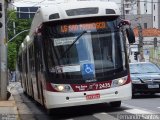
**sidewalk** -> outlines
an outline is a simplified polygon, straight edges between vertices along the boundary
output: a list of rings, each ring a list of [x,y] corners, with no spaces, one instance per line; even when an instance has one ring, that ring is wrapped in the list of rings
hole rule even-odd
[[[9,99],[9,100],[4,101],[0,101],[0,120],[20,120],[19,117],[17,107],[14,99],[12,95],[11,96]]]

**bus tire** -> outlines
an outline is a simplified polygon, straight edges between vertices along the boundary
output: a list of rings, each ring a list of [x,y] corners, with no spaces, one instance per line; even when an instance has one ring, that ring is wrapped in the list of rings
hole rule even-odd
[[[155,92],[150,92],[152,93],[148,93],[151,95],[155,95]]]
[[[135,94],[133,92],[131,98],[133,99],[135,96]]]
[[[25,91],[23,91],[24,95],[28,96],[27,95],[27,92]]]
[[[42,105],[45,106],[44,99],[44,97],[42,84],[41,82],[41,100],[42,98],[41,102],[42,100]]]
[[[32,95],[31,95],[34,100],[34,94],[33,85],[32,78],[31,81],[31,87]]]
[[[120,107],[121,105],[121,101],[117,101],[113,102],[110,102],[111,107]]]
[[[53,111],[51,110],[53,109],[48,109],[46,108],[47,115],[51,116]]]

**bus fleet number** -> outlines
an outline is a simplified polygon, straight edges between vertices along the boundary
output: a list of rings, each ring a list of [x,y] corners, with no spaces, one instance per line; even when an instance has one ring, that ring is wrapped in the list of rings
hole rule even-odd
[[[111,87],[110,83],[102,83],[100,84],[99,85],[99,89],[103,89],[110,88]]]

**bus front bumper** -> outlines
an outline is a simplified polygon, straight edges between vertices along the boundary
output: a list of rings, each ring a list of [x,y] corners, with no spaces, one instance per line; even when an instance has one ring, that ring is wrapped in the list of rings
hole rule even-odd
[[[107,103],[115,101],[119,101],[131,99],[132,92],[131,88],[131,84],[130,83],[122,86],[107,89],[103,90],[92,91],[78,92],[66,93],[62,93],[58,92],[58,93],[55,92],[45,91],[45,105],[47,109],[56,108],[66,107],[75,106],[85,105],[94,104],[103,103]],[[93,94],[93,97],[89,97],[89,100],[87,96],[92,96]],[[94,98],[94,95],[98,95],[96,96]]]

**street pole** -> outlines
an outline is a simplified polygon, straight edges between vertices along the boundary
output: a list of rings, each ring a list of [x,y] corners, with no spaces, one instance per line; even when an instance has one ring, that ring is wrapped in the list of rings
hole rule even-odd
[[[13,29],[14,35],[16,35],[16,31],[15,20],[13,23]]]
[[[7,51],[6,36],[6,24],[5,26],[6,14],[5,16],[6,12],[6,5],[5,0],[0,0],[1,10],[1,14],[0,12],[1,16],[0,21],[2,25],[0,29],[0,100],[7,100],[7,86],[8,80],[7,65]]]
[[[125,3],[124,2],[126,1],[122,0],[121,1],[121,13],[124,20],[125,18]]]
[[[140,4],[140,0],[137,0],[138,7],[137,10],[138,17],[139,19],[138,28],[139,42],[138,48],[139,54],[140,58],[139,56],[139,61],[141,62],[145,61],[143,51],[143,36],[142,32],[141,19],[141,11]]]
[[[31,29],[28,29],[24,30],[20,32],[15,35],[14,34],[14,38],[13,36],[12,38],[8,40],[8,43],[12,41],[14,39],[21,34],[25,32],[27,32]]]

